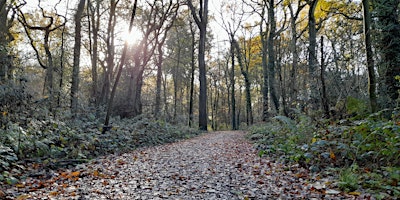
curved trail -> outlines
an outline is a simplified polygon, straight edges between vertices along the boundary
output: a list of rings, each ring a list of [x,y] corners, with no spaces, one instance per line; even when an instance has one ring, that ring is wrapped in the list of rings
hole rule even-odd
[[[160,199],[314,199],[346,199],[355,197],[342,194],[326,194],[325,189],[316,188],[311,184],[307,170],[293,166],[289,170],[286,166],[258,157],[257,152],[249,142],[244,139],[245,133],[237,131],[233,132],[213,132],[191,139],[169,144],[146,148],[119,155],[111,155],[99,158],[83,165],[79,165],[67,172],[54,172],[53,177],[65,177],[51,179],[44,188],[24,193],[28,199]]]

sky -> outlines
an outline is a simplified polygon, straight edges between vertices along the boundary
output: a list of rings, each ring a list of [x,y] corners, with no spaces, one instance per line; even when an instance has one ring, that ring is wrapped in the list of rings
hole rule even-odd
[[[209,3],[209,15],[213,15],[215,20],[209,20],[209,24],[210,30],[208,31],[212,31],[214,38],[212,43],[215,44],[212,50],[211,55],[217,55],[213,53],[218,53],[218,49],[226,51],[226,48],[229,48],[229,39],[228,35],[226,31],[222,26],[221,14],[222,6],[222,2],[227,0],[210,0]],[[78,0],[61,0],[56,8],[58,12],[63,15],[67,12],[69,16],[73,16],[73,10],[76,6]],[[38,0],[26,0],[27,4],[23,9],[26,11],[36,9],[38,4]],[[52,0],[42,0],[41,5],[48,10],[54,10],[54,4],[59,1]],[[120,31],[125,34],[124,38],[132,38],[132,35],[127,35],[128,29],[126,26],[124,30]],[[237,34],[239,36],[242,34],[240,30]],[[231,17],[226,17],[225,20]],[[139,0],[139,4],[141,1]],[[67,8],[67,4],[69,7]],[[255,21],[254,19],[251,20]]]

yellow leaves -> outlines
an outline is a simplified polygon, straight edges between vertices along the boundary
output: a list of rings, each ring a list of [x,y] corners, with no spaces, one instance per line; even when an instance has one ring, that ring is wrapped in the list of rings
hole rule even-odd
[[[347,193],[351,195],[357,196],[361,195],[361,193],[357,191],[354,191],[352,192]]]
[[[77,181],[79,179],[80,171],[75,171],[73,172],[64,172],[60,174],[60,178],[61,177],[65,179],[69,179],[75,181]]]
[[[312,142],[312,144],[316,142],[317,140],[317,138],[312,138],[311,144]]]
[[[284,0],[282,3],[283,6],[287,6],[292,3],[290,0]]]
[[[333,151],[330,149],[330,158],[335,161],[336,159],[336,157]]]
[[[74,171],[76,172],[71,172],[71,176],[76,177],[78,177],[80,175],[80,171]]]
[[[99,172],[100,171],[96,170],[93,172],[93,176],[98,177],[99,176]]]
[[[8,113],[7,111],[3,111],[2,114],[5,118],[6,117]]]

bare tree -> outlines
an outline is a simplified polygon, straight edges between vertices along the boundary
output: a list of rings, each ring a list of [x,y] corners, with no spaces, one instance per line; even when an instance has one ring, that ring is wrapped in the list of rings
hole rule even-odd
[[[290,4],[289,2],[288,6],[290,13],[290,23],[291,41],[290,45],[292,57],[292,64],[290,72],[289,92],[289,96],[290,100],[288,101],[294,101],[297,97],[298,88],[296,84],[296,76],[297,78],[296,72],[298,71],[299,55],[298,51],[297,42],[299,38],[303,33],[306,29],[301,30],[298,34],[297,27],[297,21],[299,17],[300,13],[306,5],[307,4],[303,1],[301,0],[297,0],[296,11],[291,2]]]
[[[110,129],[109,122],[111,114],[113,103],[113,102],[117,88],[117,86],[121,76],[123,67],[125,65],[126,57],[128,46],[128,41],[125,41],[121,57],[119,65],[117,69],[118,69],[115,82],[114,83],[111,93],[110,99],[109,99],[107,107],[107,112],[103,129],[102,133],[103,132],[104,133]],[[137,0],[135,0],[134,3],[130,20],[129,27],[129,31],[132,31],[133,23],[136,14],[137,6]]]
[[[237,130],[238,126],[236,118],[236,103],[235,92],[236,88],[235,87],[235,53],[238,58],[240,58],[241,54],[239,47],[235,38],[237,31],[241,28],[241,24],[243,21],[244,15],[243,4],[239,4],[236,2],[231,2],[227,3],[223,3],[221,9],[226,9],[220,11],[220,17],[222,21],[222,26],[228,34],[230,42],[231,47],[230,51],[231,55],[231,68],[230,77],[231,89],[230,93],[231,97],[231,125],[232,130]],[[241,65],[241,69],[243,68],[242,63],[243,62],[239,62],[239,65]],[[239,8],[241,5],[241,14]]]
[[[46,74],[44,88],[44,95],[48,96],[50,104],[50,110],[52,107],[54,93],[53,95],[53,77],[54,67],[53,56],[50,49],[50,34],[54,32],[65,25],[66,22],[65,17],[55,13],[52,15],[48,14],[45,10],[41,5],[39,0],[38,6],[41,11],[41,15],[45,21],[43,25],[32,25],[27,19],[24,13],[18,8],[18,21],[22,24],[25,31],[29,39],[31,46],[35,52],[37,60],[42,68],[46,70]],[[43,32],[43,46],[46,54],[45,58],[42,57],[38,47],[34,39],[33,39],[31,31],[38,31]],[[57,23],[61,17],[63,19],[62,23]],[[57,3],[54,8],[56,10]]]
[[[167,7],[166,14],[170,15],[171,14],[172,15],[170,20],[169,21],[165,26],[165,28],[161,29],[158,30],[156,36],[156,44],[158,53],[158,57],[156,62],[157,70],[156,91],[156,98],[154,114],[155,117],[160,117],[161,93],[162,70],[164,52],[163,51],[163,46],[167,38],[168,32],[173,26],[175,20],[178,12],[177,12],[179,8],[179,4],[178,3],[174,6],[173,2],[174,1],[170,0],[168,6],[163,5],[165,6],[162,7]],[[167,15],[164,16],[165,20]]]
[[[142,27],[143,37],[139,44],[134,49],[129,60],[134,63],[129,63],[130,71],[129,87],[127,93],[127,111],[124,115],[128,117],[136,116],[142,114],[142,92],[144,73],[147,65],[156,51],[158,45],[160,45],[160,42],[164,43],[167,32],[171,27],[176,15],[179,5],[171,0],[167,3],[161,0],[149,1],[146,2],[148,9],[144,10],[142,14],[142,18],[139,26]]]
[[[100,103],[97,90],[98,84],[98,45],[99,41],[98,39],[99,35],[100,21],[100,4],[99,0],[95,0],[95,4],[93,7],[91,0],[87,0],[87,4],[89,28],[89,44],[90,42],[89,52],[91,56],[91,67],[92,67],[91,71],[92,79],[91,98],[91,102],[95,104],[96,106]]]
[[[74,49],[73,70],[72,74],[71,93],[71,110],[75,117],[77,113],[78,109],[78,102],[79,82],[80,60],[81,38],[81,20],[84,9],[85,3],[86,0],[80,0],[78,4],[77,10],[75,16],[75,31],[74,40],[75,38]]]
[[[207,91],[206,74],[205,55],[206,35],[207,31],[208,13],[208,0],[200,0],[198,13],[193,5],[192,0],[187,0],[188,5],[191,11],[191,13],[200,31],[199,50],[198,56],[199,70],[200,91],[199,94],[199,130],[207,130]]]
[[[102,103],[106,103],[109,96],[110,89],[113,76],[114,67],[115,49],[114,39],[115,35],[116,15],[116,9],[117,5],[119,2],[119,0],[110,0],[110,8],[108,22],[107,30],[106,43],[106,66],[103,65],[103,77],[104,81],[102,89],[100,98]]]

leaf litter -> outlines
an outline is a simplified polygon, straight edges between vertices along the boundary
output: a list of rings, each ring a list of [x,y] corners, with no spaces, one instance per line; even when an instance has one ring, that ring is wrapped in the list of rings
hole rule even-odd
[[[81,164],[69,169],[47,170],[39,175],[31,176],[27,175],[25,179],[11,188],[0,190],[2,199],[373,199],[369,194],[362,194],[358,192],[350,194],[341,192],[331,183],[332,177],[326,176],[322,178],[297,165],[289,166],[258,155],[256,149],[244,137],[246,133],[239,131],[226,131],[224,132],[213,132],[191,139],[168,144],[144,148],[128,153],[104,156],[86,163]]]

